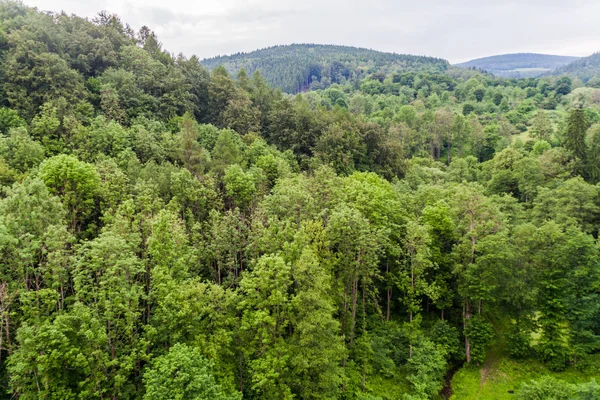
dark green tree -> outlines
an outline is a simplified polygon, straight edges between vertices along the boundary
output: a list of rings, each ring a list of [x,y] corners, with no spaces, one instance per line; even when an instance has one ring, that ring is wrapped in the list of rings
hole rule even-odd
[[[566,131],[564,139],[564,145],[568,150],[572,151],[575,156],[582,160],[586,160],[586,132],[589,127],[589,124],[584,110],[580,108],[574,108],[570,113],[568,118]]]

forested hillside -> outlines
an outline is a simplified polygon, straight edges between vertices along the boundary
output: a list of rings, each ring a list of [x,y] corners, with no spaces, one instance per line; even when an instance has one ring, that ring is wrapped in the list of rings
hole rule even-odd
[[[527,53],[511,54],[499,55],[481,58],[458,64],[456,65],[465,68],[473,68],[483,70],[494,74],[495,75],[510,78],[520,78],[539,77],[546,73],[551,72],[567,65],[579,59],[579,57],[560,56],[554,55]]]
[[[387,53],[366,49],[344,46],[305,44],[295,44],[284,46],[276,46],[247,53],[240,53],[229,56],[221,56],[203,60],[202,64],[211,70],[221,65],[234,77],[240,69],[244,69],[251,75],[257,70],[269,84],[288,93],[297,93],[312,89],[323,89],[328,87],[332,84],[342,84],[359,80],[369,75],[376,74],[382,80],[392,72],[404,72],[416,70],[427,70],[433,72],[443,72],[449,65],[447,61],[438,58]]]
[[[67,14],[45,14],[13,2],[0,2],[0,18],[0,399],[434,399],[454,393],[453,398],[598,399],[600,358],[600,266],[598,239],[600,218],[600,95],[572,78],[506,79],[422,59],[376,63],[348,81],[292,96],[270,86],[260,74],[217,67],[208,72],[196,57],[171,56],[148,27],[134,32],[116,16],[103,13],[91,21]]]
[[[552,75],[563,75],[567,74],[579,78],[593,87],[600,87],[600,53],[596,53],[588,57],[582,58],[576,61],[554,71]]]

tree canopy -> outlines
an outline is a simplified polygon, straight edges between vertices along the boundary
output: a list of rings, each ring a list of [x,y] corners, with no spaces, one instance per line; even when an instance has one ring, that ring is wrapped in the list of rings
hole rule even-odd
[[[567,369],[568,385],[544,378],[517,388],[520,398],[592,398],[599,386],[588,378],[597,371],[600,352],[600,264],[598,241],[600,226],[600,101],[581,82],[571,78],[507,79],[476,71],[449,67],[444,60],[333,46],[297,45],[206,61],[210,71],[194,56],[171,55],[147,26],[135,32],[115,15],[103,13],[90,20],[67,14],[46,13],[9,1],[0,3],[0,341],[0,399],[428,399],[437,397],[457,369],[472,370],[505,356],[558,374]],[[303,62],[291,65],[292,54]]]

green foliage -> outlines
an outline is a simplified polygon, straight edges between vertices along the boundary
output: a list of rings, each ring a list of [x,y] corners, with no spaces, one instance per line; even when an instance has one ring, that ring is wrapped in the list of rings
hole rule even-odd
[[[583,109],[576,108],[571,111],[569,115],[568,122],[567,131],[564,143],[565,147],[581,160],[585,160],[586,156],[586,149],[585,140],[586,132],[589,126]]]
[[[317,156],[324,164],[332,166],[339,174],[348,174],[354,171],[356,162],[359,156],[362,152],[360,139],[358,135],[354,130],[346,129],[343,127],[334,125],[323,134],[315,146],[315,151]]]
[[[242,397],[238,395],[225,395],[212,374],[212,364],[204,358],[197,348],[191,348],[183,344],[175,344],[168,353],[152,360],[152,366],[144,373],[144,380],[146,387],[145,400],[173,399],[177,400],[190,399],[194,400],[215,399],[237,399]]]
[[[11,129],[7,137],[0,136],[0,157],[4,158],[9,166],[17,171],[24,173],[39,165],[44,160],[44,148],[41,144],[30,137],[25,128],[16,128]]]
[[[15,128],[25,126],[26,122],[22,119],[16,111],[9,108],[4,107],[0,109],[0,131],[5,134],[9,132],[11,128]]]
[[[430,335],[430,339],[444,354],[447,359],[451,359],[460,357],[460,346],[459,333],[457,329],[445,320],[437,320],[431,329]]]
[[[292,302],[295,312],[295,334],[291,341],[291,371],[294,377],[292,387],[303,398],[309,399],[324,398],[335,398],[339,396],[342,373],[340,369],[340,362],[343,355],[342,338],[339,334],[340,327],[338,322],[334,317],[335,308],[331,300],[331,283],[326,270],[319,262],[317,255],[309,250],[303,250],[294,266],[292,276],[298,288]]]
[[[529,384],[523,384],[519,392],[519,398],[527,400],[542,399],[564,400],[571,399],[573,394],[569,387],[562,382],[549,377],[538,381],[533,381]]]
[[[542,379],[523,384],[518,393],[518,398],[525,400],[538,400],[547,399],[558,400],[567,399],[571,400],[584,399],[596,399],[600,398],[600,386],[593,380],[586,384],[569,384],[563,381],[550,377],[543,377]]]
[[[475,111],[475,106],[469,103],[465,103],[463,106],[462,113],[465,117]]]
[[[212,152],[213,154],[213,169],[217,171],[224,171],[227,166],[241,162],[241,152],[242,144],[238,136],[234,131],[228,130],[222,130],[217,139]]]
[[[471,345],[471,360],[479,365],[485,361],[488,349],[494,338],[494,333],[493,328],[489,322],[479,315],[475,315],[467,321],[464,334],[468,337]]]
[[[591,376],[597,377],[597,373],[592,370],[583,370],[572,368],[560,373],[550,371],[542,364],[532,359],[528,360],[516,361],[505,358],[491,359],[487,365],[479,368],[461,368],[453,377],[452,382],[453,396],[459,399],[475,400],[481,398],[495,398],[505,400],[517,398],[523,384],[531,384],[532,380],[538,382],[550,377],[560,381],[564,387],[573,384],[587,386]],[[482,385],[482,376],[486,377]]]
[[[172,56],[146,26],[136,34],[116,16],[102,13],[93,21],[66,14],[46,14],[14,2],[0,3],[0,41],[3,106],[0,111],[0,388],[16,398],[288,398],[307,399],[368,398],[437,398],[447,373],[467,361],[455,376],[453,390],[470,398],[504,398],[521,383],[549,374],[573,382],[587,381],[597,368],[600,345],[600,264],[598,260],[600,153],[600,110],[594,89],[569,78],[503,79],[479,71],[451,68],[442,60],[333,46],[292,45],[210,60],[211,74],[194,57]],[[598,387],[594,383],[573,387],[572,396],[592,396]],[[268,86],[267,81],[287,88],[295,97]],[[523,362],[519,365],[504,356],[509,353]]]
[[[6,66],[4,74],[4,91],[10,104],[28,118],[33,117],[37,109],[45,102],[63,97],[73,105],[84,97],[83,79],[76,71],[70,68],[66,61],[54,53],[40,51],[31,40],[9,43],[12,47],[5,60]]]
[[[599,74],[600,53],[595,53],[591,55],[572,62],[554,71],[553,74],[557,76],[562,76],[566,74],[570,76],[576,77],[586,82]]]
[[[477,101],[477,102],[481,102],[483,99],[485,95],[485,88],[481,87],[474,89],[473,94],[474,96]]]
[[[408,363],[411,374],[408,375],[408,379],[413,386],[413,393],[403,398],[413,400],[422,399],[430,399],[439,393],[443,385],[443,381],[446,363],[444,358],[445,352],[439,348],[432,342],[426,340],[415,346],[413,356]]]
[[[198,127],[192,116],[187,112],[182,118],[180,123],[179,142],[179,158],[185,168],[196,174],[203,173],[208,164],[209,158],[204,149],[198,141],[200,135],[198,131]]]
[[[73,139],[73,143],[76,148],[76,153],[82,160],[91,161],[95,160],[101,154],[115,157],[129,146],[129,139],[126,131],[121,125],[114,121],[110,121],[101,116],[94,119],[88,129],[79,131]]]
[[[69,212],[70,216],[70,223],[73,231],[80,232],[82,227],[88,222],[88,218],[94,213],[95,203],[98,193],[100,185],[100,180],[97,172],[93,165],[85,163],[72,156],[66,155],[61,155],[45,160],[40,167],[40,171],[39,176],[50,190],[54,194],[58,195]]]
[[[506,339],[509,347],[508,349],[511,356],[518,359],[522,359],[531,356],[532,352],[531,341],[531,332],[528,330],[519,329],[521,328],[516,324],[506,335]]]
[[[249,346],[245,349],[248,355],[260,353],[261,357],[253,357],[249,365],[251,376],[252,390],[262,397],[269,398],[285,398],[291,396],[291,389],[287,382],[288,366],[288,360],[291,356],[289,347],[283,338],[290,324],[290,298],[288,294],[291,284],[290,266],[277,256],[263,256],[251,273],[245,275],[240,283],[240,287],[244,296],[243,300],[239,303],[239,307],[243,314],[241,329],[249,334]]]
[[[230,166],[225,170],[225,174],[223,178],[227,196],[231,199],[231,201],[244,208],[248,207],[251,202],[256,191],[256,185],[254,181],[254,178],[251,172],[244,172],[240,166],[236,164]]]
[[[8,370],[11,375],[11,384],[26,398],[35,398],[39,396],[58,399],[74,399],[80,396],[91,397],[98,393],[98,387],[111,388],[102,370],[109,362],[106,351],[107,338],[100,321],[96,319],[91,311],[82,305],[76,304],[69,313],[57,316],[53,321],[46,321],[40,324],[30,325],[25,324],[18,330],[17,339],[21,344],[18,349],[9,359]]]

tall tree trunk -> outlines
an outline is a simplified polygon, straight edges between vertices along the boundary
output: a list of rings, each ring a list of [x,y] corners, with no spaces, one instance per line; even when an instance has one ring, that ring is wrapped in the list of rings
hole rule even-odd
[[[217,281],[220,286],[221,283],[221,271],[220,264],[217,260]]]
[[[342,323],[342,331],[346,336],[347,332],[348,326],[347,320],[348,308],[348,284],[346,283],[344,291],[344,301],[343,310],[344,310],[341,323]]]
[[[387,298],[386,321],[389,321],[390,319],[390,306],[392,293],[392,289],[390,286],[387,290]],[[386,276],[387,274],[389,279],[389,261],[390,260],[386,261]]]
[[[392,295],[392,288],[389,288],[387,291],[387,306],[386,321],[389,321],[390,319],[390,306]]]
[[[239,389],[242,394],[243,392],[244,387],[243,382],[243,352],[241,351],[238,353],[240,354],[239,361]],[[241,339],[238,333],[238,344],[241,349]]]
[[[342,390],[343,394],[345,391],[346,381],[345,376],[346,378],[346,342],[344,339],[343,344],[344,350],[343,354],[342,363],[342,368],[344,372],[344,374],[342,380]]]
[[[356,322],[357,307],[358,287],[359,268],[361,260],[361,252],[359,252],[355,266],[353,279],[352,296],[352,319],[350,329],[350,346],[352,347],[354,343],[354,334]]]
[[[363,335],[367,334],[366,333],[366,285],[363,277],[362,304],[363,321],[362,325]],[[365,392],[366,390],[366,364],[367,360],[363,358],[362,373],[362,391]]]
[[[466,355],[467,363],[470,363],[471,355],[470,342],[467,336],[465,334],[465,351]],[[470,304],[468,298],[465,305],[465,329],[467,325],[470,318]],[[473,235],[471,238],[472,245],[471,252],[470,263],[473,264],[474,262],[474,258],[476,241],[476,237]],[[474,217],[472,211],[470,214],[470,229],[472,233],[474,229]]]
[[[357,277],[354,278],[352,289],[352,317],[350,329],[350,346],[352,347],[354,343],[354,333],[356,321],[357,305],[357,299],[358,293],[357,295],[358,287],[358,281]]]
[[[409,358],[412,359],[413,352],[412,337],[412,327],[413,313],[411,309],[409,319]]]
[[[411,308],[409,316],[409,358],[412,358],[413,351],[412,338],[412,328],[413,316],[412,303],[415,290],[414,265],[415,251],[411,248],[411,304]]]
[[[467,363],[470,363],[471,359],[471,348],[469,339],[466,334],[465,337],[465,352]],[[468,322],[470,318],[470,305],[468,300],[466,300],[465,305],[465,316],[464,314],[465,322],[465,329],[467,326]]]

